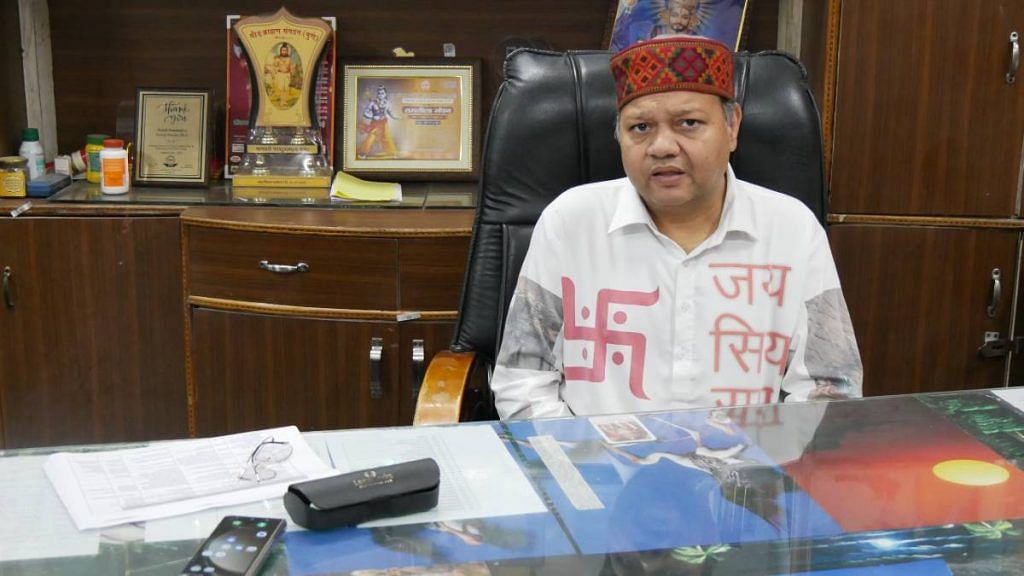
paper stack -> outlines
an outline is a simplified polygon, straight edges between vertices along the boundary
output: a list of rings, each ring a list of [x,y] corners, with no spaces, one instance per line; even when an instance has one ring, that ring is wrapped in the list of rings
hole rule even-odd
[[[331,186],[331,198],[352,201],[389,202],[400,202],[402,198],[402,189],[401,184],[384,182],[371,182],[354,177],[342,171],[338,171]]]

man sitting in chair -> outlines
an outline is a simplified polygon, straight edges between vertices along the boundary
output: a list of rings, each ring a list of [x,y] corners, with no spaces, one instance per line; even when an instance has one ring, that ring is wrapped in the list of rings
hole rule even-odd
[[[615,129],[627,178],[578,186],[563,193],[546,208],[537,223],[510,308],[491,384],[501,418],[564,416],[854,397],[861,396],[862,364],[825,231],[810,210],[798,200],[736,178],[729,164],[743,116],[734,98],[732,53],[724,44],[706,38],[678,36],[639,42],[614,55],[610,63],[617,90],[618,117]]]

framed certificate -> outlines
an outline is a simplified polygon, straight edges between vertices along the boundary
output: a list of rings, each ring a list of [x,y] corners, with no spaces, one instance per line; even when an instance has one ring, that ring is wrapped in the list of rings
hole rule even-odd
[[[413,59],[406,62],[391,60],[344,63],[343,68],[344,85],[343,134],[343,169],[348,173],[373,175],[395,180],[432,179],[471,179],[477,177],[479,158],[479,60],[446,58],[435,60]]]
[[[210,118],[210,94],[209,90],[183,89],[141,88],[137,90],[134,176],[133,182],[138,185],[183,186],[205,186],[209,184]]]

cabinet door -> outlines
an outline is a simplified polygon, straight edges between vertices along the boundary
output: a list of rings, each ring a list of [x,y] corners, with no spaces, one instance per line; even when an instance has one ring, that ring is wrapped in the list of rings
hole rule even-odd
[[[277,316],[194,308],[192,312],[191,356],[195,394],[196,432],[201,436],[231,433],[278,426],[296,425],[303,431],[327,429],[395,425],[399,423],[400,392],[397,379],[398,327],[395,323],[319,319]],[[380,361],[370,359],[375,338],[380,342]],[[379,395],[371,389],[374,379],[380,382]]]
[[[400,327],[399,375],[400,391],[400,424],[405,425],[412,425],[418,393],[426,367],[437,353],[448,348],[451,342],[454,330],[454,321],[441,321],[427,322],[402,323]]]
[[[1006,357],[985,358],[978,354],[987,332],[997,332],[1001,338],[1007,338],[1014,288],[1014,267],[1018,234],[1011,231],[853,225],[835,225],[830,231],[833,250],[864,364],[866,395],[895,394],[994,387],[1003,385]],[[989,316],[993,295],[992,272],[999,269],[1001,298]]]
[[[1008,216],[1015,214],[1021,165],[1021,143],[1024,132],[1024,81],[1005,82],[1010,60],[1010,33],[1024,31],[1024,3],[1019,0],[843,0],[836,91],[833,169],[831,177],[831,211],[837,213]]]
[[[0,219],[0,267],[9,266],[12,309],[0,303],[0,403],[3,409],[4,436],[8,447],[144,440],[181,437],[187,433],[184,370],[180,230],[177,218],[32,218]]]

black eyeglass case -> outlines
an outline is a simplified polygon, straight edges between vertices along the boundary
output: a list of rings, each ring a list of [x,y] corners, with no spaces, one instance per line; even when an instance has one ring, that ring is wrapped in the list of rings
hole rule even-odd
[[[295,523],[311,530],[325,530],[337,527],[354,525],[375,519],[405,515],[434,508],[438,501],[440,477],[439,467],[433,459],[428,458],[399,464],[358,471],[290,485],[284,496],[284,506]]]

